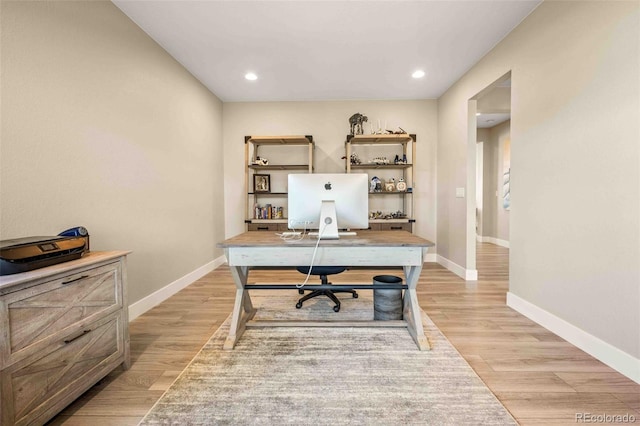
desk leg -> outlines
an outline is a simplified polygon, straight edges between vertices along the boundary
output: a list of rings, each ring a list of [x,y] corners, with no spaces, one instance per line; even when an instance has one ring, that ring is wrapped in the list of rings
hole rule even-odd
[[[405,292],[404,297],[404,304],[403,313],[404,319],[407,323],[408,330],[420,350],[430,350],[431,348],[427,338],[425,335],[422,322],[421,311],[418,302],[416,287],[422,269],[422,265],[417,266],[403,267],[408,288]]]
[[[247,321],[251,320],[255,314],[256,310],[252,305],[249,293],[245,288],[248,277],[249,267],[230,266],[231,273],[237,288],[235,301],[231,321],[229,334],[222,348],[229,350],[233,348],[245,330]]]

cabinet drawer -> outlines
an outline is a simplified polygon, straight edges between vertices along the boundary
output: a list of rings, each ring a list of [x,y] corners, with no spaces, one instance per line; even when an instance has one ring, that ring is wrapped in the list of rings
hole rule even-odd
[[[3,353],[1,358],[4,362],[2,368],[36,352],[40,351],[75,325],[94,321],[122,308],[122,289],[120,263],[113,263],[96,268],[76,272],[48,282],[12,293],[7,294],[0,299],[0,312],[4,317],[0,322],[8,325],[3,334],[6,340],[1,346]]]
[[[379,230],[382,231],[399,230],[411,232],[412,230],[412,224],[410,223],[379,223],[378,225],[380,226]]]
[[[272,223],[249,223],[248,226],[248,231],[270,231],[274,232],[279,231],[281,230],[279,225],[284,225],[286,230],[286,224]]]
[[[107,374],[116,364],[121,362],[124,354],[123,334],[124,326],[121,313],[117,313],[101,320],[91,323],[60,338],[51,344],[48,352],[35,354],[2,371],[1,376],[3,385],[1,389],[3,406],[1,423],[18,425],[37,423],[43,423],[51,416],[51,412],[57,412]]]

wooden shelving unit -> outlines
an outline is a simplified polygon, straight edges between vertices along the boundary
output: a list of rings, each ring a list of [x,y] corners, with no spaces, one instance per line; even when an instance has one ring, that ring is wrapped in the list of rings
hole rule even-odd
[[[407,187],[407,191],[390,191],[370,192],[370,197],[402,197],[402,210],[406,217],[395,219],[369,219],[370,227],[374,230],[393,230],[400,229],[412,232],[412,225],[415,221],[413,214],[414,162],[416,157],[415,152],[417,139],[415,134],[386,134],[382,135],[348,135],[345,144],[345,169],[347,173],[357,172],[361,173],[366,172],[372,178],[372,173],[380,173],[389,170],[400,171]],[[394,164],[391,158],[389,164],[366,163],[356,164],[351,164],[351,154],[357,153],[358,146],[398,146],[402,149],[396,153],[401,158],[407,158],[407,163]]]
[[[314,140],[311,135],[280,135],[276,136],[245,136],[245,187],[247,199],[245,221],[249,230],[283,231],[287,229],[287,218],[255,218],[254,207],[261,199],[274,198],[282,199],[286,206],[287,192],[276,191],[272,192],[254,192],[253,187],[253,175],[269,171],[279,173],[291,171],[302,173],[313,173]],[[260,156],[260,147],[271,147],[288,149],[307,149],[305,164],[295,164],[279,163],[277,159],[272,158],[268,165],[253,164],[256,158]]]

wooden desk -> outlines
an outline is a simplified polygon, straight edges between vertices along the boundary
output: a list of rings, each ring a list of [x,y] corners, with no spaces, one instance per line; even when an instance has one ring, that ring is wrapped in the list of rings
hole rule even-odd
[[[420,350],[430,349],[428,341],[424,334],[417,297],[416,288],[424,260],[424,256],[433,243],[405,231],[358,231],[357,236],[345,236],[337,240],[321,240],[314,261],[314,265],[323,266],[363,266],[402,267],[404,272],[406,288],[404,293],[403,324],[408,330]],[[227,259],[237,289],[229,335],[224,344],[224,349],[232,349],[256,312],[246,287],[249,271],[253,267],[291,267],[309,265],[317,242],[316,238],[307,236],[303,239],[284,241],[275,232],[257,231],[249,231],[224,241],[217,246],[224,248]],[[381,325],[380,321],[360,321],[347,324],[351,326],[368,326]]]

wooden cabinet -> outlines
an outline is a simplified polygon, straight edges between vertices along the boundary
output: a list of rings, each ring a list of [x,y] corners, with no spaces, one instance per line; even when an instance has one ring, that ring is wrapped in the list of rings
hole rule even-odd
[[[245,184],[247,199],[245,220],[248,230],[269,230],[282,231],[287,229],[286,211],[288,198],[286,181],[288,173],[313,173],[314,150],[315,146],[311,135],[298,135],[296,136],[245,136],[245,163],[246,167]],[[267,164],[261,161],[267,159]]]
[[[370,228],[374,230],[403,230],[412,231],[412,225],[415,221],[413,214],[414,167],[416,143],[417,139],[415,134],[385,134],[381,135],[348,135],[345,144],[345,169],[347,173],[367,173],[370,180],[375,176],[381,180],[381,187],[379,191],[370,191],[369,200],[369,212],[381,211],[384,215],[388,215],[400,213],[399,217],[391,219],[379,218],[370,218]],[[386,182],[394,178],[394,190],[386,190]],[[401,179],[404,183],[405,189],[399,190],[397,186]],[[352,155],[356,157],[356,161],[351,160]]]
[[[24,273],[0,277],[0,423],[8,425],[43,424],[120,364],[129,368],[128,307],[126,297],[126,252],[92,252],[79,259]]]

